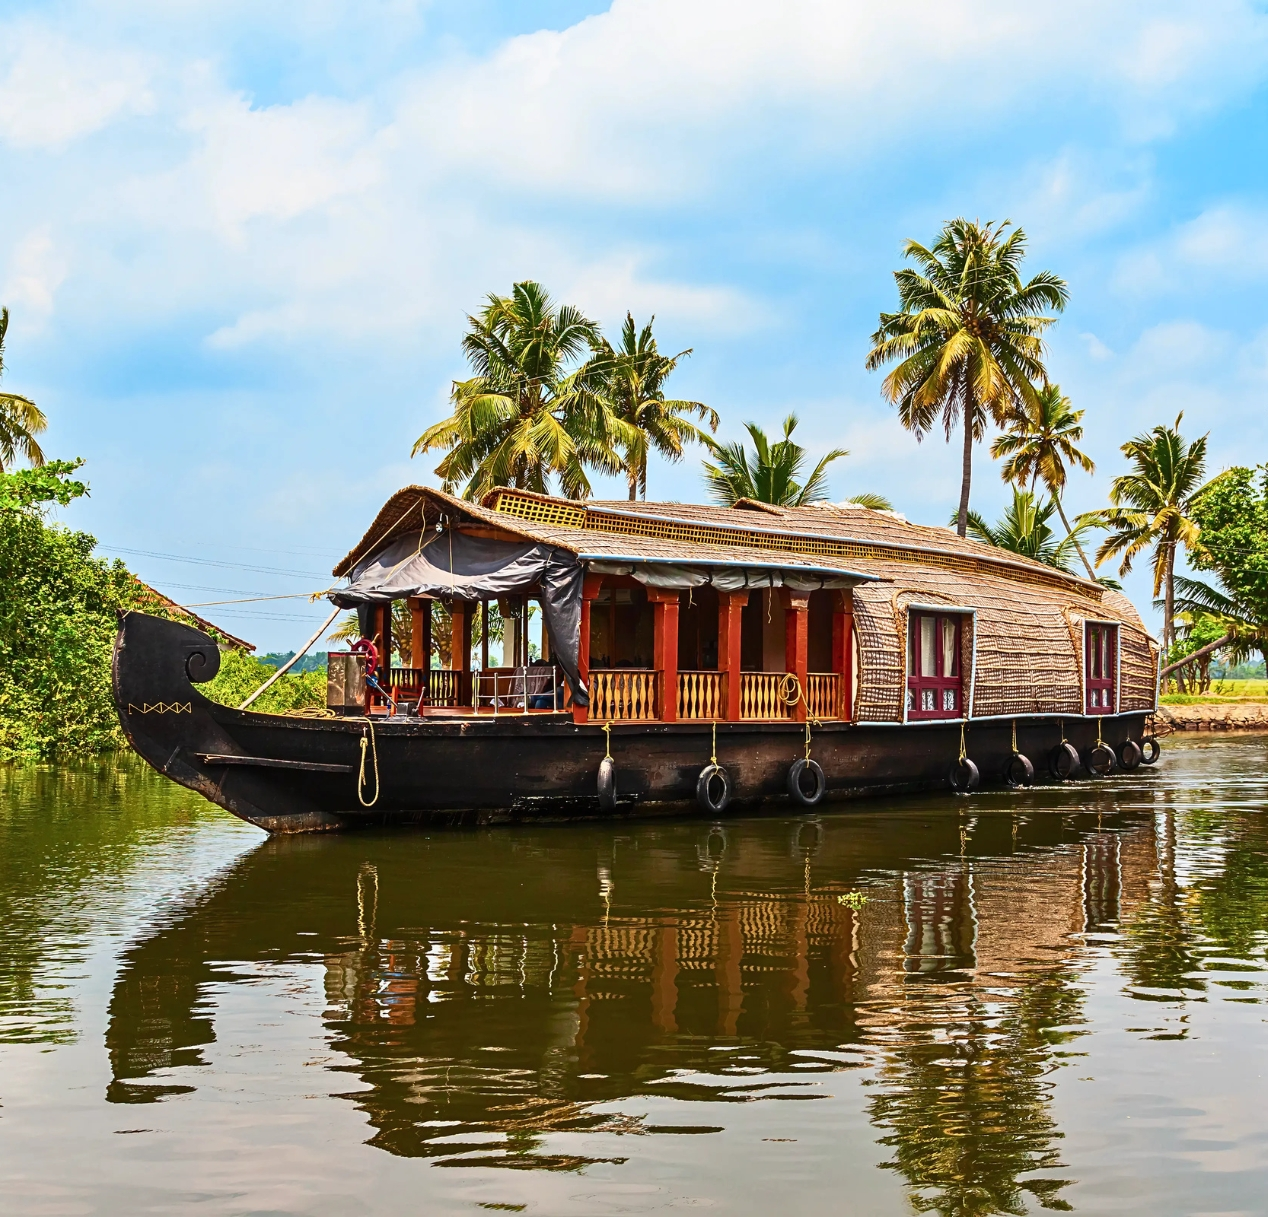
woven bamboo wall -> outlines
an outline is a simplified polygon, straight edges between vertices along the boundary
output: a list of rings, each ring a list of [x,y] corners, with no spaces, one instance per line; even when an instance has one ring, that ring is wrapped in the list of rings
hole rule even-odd
[[[1118,620],[1122,652],[1120,705],[1123,711],[1153,709],[1156,657],[1128,602],[1096,604],[1016,582],[985,570],[975,579],[953,578],[933,569],[914,581],[910,568],[871,569],[894,580],[891,584],[860,586],[854,590],[855,619],[859,637],[860,676],[857,721],[901,722],[905,689],[907,629],[912,604],[975,610],[976,656],[971,713],[973,717],[1083,714],[1083,619]],[[962,660],[966,683],[973,665],[972,635],[966,628]]]

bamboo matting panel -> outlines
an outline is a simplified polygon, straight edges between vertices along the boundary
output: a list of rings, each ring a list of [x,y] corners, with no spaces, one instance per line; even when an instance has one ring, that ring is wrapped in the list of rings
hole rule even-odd
[[[1121,653],[1119,711],[1152,711],[1155,707],[1155,699],[1157,680],[1157,653],[1146,636],[1140,631],[1126,625],[1120,625],[1119,633]]]

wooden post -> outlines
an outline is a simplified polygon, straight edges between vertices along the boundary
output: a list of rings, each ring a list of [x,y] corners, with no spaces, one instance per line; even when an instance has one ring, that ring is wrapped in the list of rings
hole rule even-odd
[[[590,653],[590,633],[592,604],[599,594],[602,586],[603,576],[586,574],[583,580],[583,590],[578,645],[578,669],[582,681],[589,689]],[[572,709],[575,723],[585,723],[588,718],[588,707],[579,706],[574,700]]]
[[[411,616],[411,640],[410,667],[417,669],[423,668],[423,624],[422,601],[417,598],[410,598],[408,602]]]
[[[832,642],[833,671],[838,674],[840,686],[837,710],[837,717],[848,722],[853,720],[853,589],[845,589],[834,592]]]
[[[649,587],[647,591],[648,600],[654,607],[654,651],[653,666],[661,672],[660,693],[660,719],[669,723],[677,719],[679,612],[679,591]]]
[[[542,627],[541,636],[542,640],[541,649],[541,658],[549,661],[552,657],[550,646],[549,632],[545,623],[544,600],[539,598],[538,602],[542,612]]]
[[[784,588],[785,608],[785,671],[796,675],[800,684],[801,695],[793,710],[794,721],[804,722],[808,715],[808,642],[809,594],[792,592]]]
[[[741,671],[741,613],[748,601],[749,591],[735,592],[719,592],[718,665],[719,671],[726,674],[726,691],[723,718],[729,721],[738,721],[740,717]]]
[[[483,671],[489,667],[489,603],[487,599],[481,601],[481,624],[482,628],[481,649],[481,670]]]
[[[451,604],[452,631],[451,650],[451,669],[464,674],[458,678],[456,697],[458,705],[469,704],[471,660],[471,646],[473,615],[473,602],[454,600]]]

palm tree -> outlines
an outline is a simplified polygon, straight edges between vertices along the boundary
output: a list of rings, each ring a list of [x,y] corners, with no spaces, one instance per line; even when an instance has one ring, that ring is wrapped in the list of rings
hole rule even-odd
[[[969,511],[967,532],[973,539],[1035,560],[1072,574],[1070,565],[1070,554],[1079,530],[1072,531],[1059,542],[1049,522],[1057,507],[1053,499],[1039,498],[1031,491],[1014,487],[1013,500],[999,523],[991,527],[978,512]]]
[[[754,423],[744,424],[757,449],[751,459],[740,440],[724,446],[706,436],[705,440],[719,464],[704,463],[706,480],[714,501],[723,506],[731,506],[741,498],[782,506],[804,506],[828,498],[826,471],[831,462],[849,454],[845,449],[835,449],[823,457],[803,484],[798,480],[802,475],[807,456],[806,450],[792,440],[792,434],[798,424],[797,416],[790,414],[783,422],[783,439],[771,444],[761,427]]]
[[[1168,653],[1174,641],[1175,591],[1175,557],[1178,544],[1190,548],[1198,537],[1198,525],[1189,517],[1193,504],[1210,483],[1204,483],[1206,447],[1206,435],[1188,444],[1178,430],[1184,413],[1179,414],[1173,427],[1158,425],[1150,432],[1131,439],[1120,448],[1132,463],[1132,472],[1115,478],[1108,493],[1113,507],[1079,517],[1081,522],[1111,530],[1096,552],[1097,566],[1110,557],[1120,557],[1120,574],[1126,575],[1138,554],[1152,549],[1155,598],[1165,588],[1163,649]]]
[[[0,392],[0,473],[21,454],[32,466],[42,466],[45,462],[44,454],[35,437],[46,430],[47,418],[34,402],[17,394]],[[3,377],[4,342],[9,322],[8,308],[0,308],[0,378]]]
[[[1037,481],[1044,483],[1069,538],[1074,538],[1074,531],[1064,513],[1061,497],[1067,478],[1067,466],[1077,466],[1090,474],[1095,470],[1094,462],[1075,445],[1083,439],[1082,411],[1073,411],[1069,397],[1062,395],[1059,385],[1051,384],[1039,388],[1033,401],[1021,401],[1004,419],[1006,433],[996,438],[991,447],[992,458],[1006,458],[1001,473],[1004,480],[1033,490]],[[1097,578],[1081,546],[1075,538],[1074,545],[1090,579]]]
[[[963,426],[962,486],[956,528],[961,537],[967,530],[973,442],[981,438],[989,421],[1001,422],[1019,403],[1035,403],[1034,382],[1047,383],[1041,335],[1056,319],[1041,312],[1063,310],[1068,298],[1066,282],[1045,270],[1023,283],[1019,274],[1026,241],[1022,228],[1008,233],[1010,222],[981,224],[960,218],[947,223],[931,249],[909,240],[903,254],[918,264],[895,272],[901,307],[897,313],[882,313],[866,363],[870,371],[898,361],[881,386],[885,399],[898,406],[901,423],[920,439],[941,419],[948,441],[958,420]]]
[[[491,294],[479,317],[471,317],[462,346],[475,375],[452,386],[453,415],[428,429],[414,444],[412,456],[436,449],[448,451],[435,470],[449,493],[464,481],[463,497],[476,500],[497,486],[509,486],[546,493],[551,477],[558,477],[565,496],[583,499],[591,492],[586,467],[617,473],[623,465],[615,444],[628,435],[603,402],[601,376],[594,360],[587,360],[569,371],[569,365],[589,355],[599,340],[598,326],[573,306],[557,306],[538,282],[516,283],[509,298]]]
[[[600,339],[595,357],[595,368],[604,379],[606,401],[616,418],[629,427],[629,438],[622,446],[622,458],[627,477],[630,502],[641,494],[646,499],[648,453],[652,448],[673,463],[681,460],[685,443],[706,441],[708,436],[687,417],[693,415],[707,423],[715,433],[720,419],[715,410],[697,401],[665,399],[664,384],[680,360],[691,354],[690,347],[671,357],[660,355],[652,331],[654,317],[638,332],[632,314],[628,313],[621,331],[620,346],[615,351],[606,339]]]

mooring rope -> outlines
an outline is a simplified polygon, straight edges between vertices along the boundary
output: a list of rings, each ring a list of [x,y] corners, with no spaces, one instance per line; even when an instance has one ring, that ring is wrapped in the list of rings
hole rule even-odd
[[[360,741],[360,767],[358,781],[358,799],[363,807],[371,807],[376,804],[380,793],[380,782],[377,755],[377,745],[372,718],[367,717],[368,733],[364,729]],[[363,793],[366,775],[366,761],[367,747],[372,751],[375,793],[373,798],[367,803]]]
[[[789,672],[784,675],[779,687],[778,694],[781,700],[790,707],[798,704],[802,697],[802,688],[798,677],[796,673]]]
[[[716,736],[716,728],[717,724],[715,719],[712,724],[712,744],[711,765],[717,767]]]
[[[1017,736],[1017,728],[1016,721],[1015,718],[1012,722],[1012,753],[1018,753]]]
[[[966,740],[966,723],[962,722],[961,724],[960,743],[958,761],[961,763],[967,759]]]
[[[605,749],[606,747],[606,754],[604,760],[613,760],[610,749],[610,733],[612,724],[610,721],[605,723],[603,728],[606,739]]]

